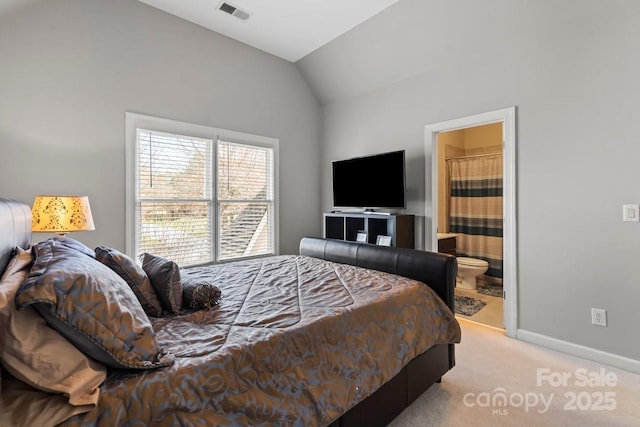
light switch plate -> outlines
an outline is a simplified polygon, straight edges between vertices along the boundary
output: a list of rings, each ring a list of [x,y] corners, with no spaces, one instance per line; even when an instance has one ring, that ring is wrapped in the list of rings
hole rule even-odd
[[[628,222],[636,222],[640,221],[639,215],[640,213],[640,205],[636,204],[624,204],[623,207],[623,221]]]

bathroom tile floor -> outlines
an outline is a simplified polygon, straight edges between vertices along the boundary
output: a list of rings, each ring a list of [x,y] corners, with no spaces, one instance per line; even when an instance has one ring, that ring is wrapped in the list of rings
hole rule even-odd
[[[503,299],[499,297],[495,297],[487,295],[481,294],[474,290],[455,288],[455,293],[456,295],[472,297],[486,302],[486,306],[481,309],[474,316],[465,316],[457,313],[456,316],[476,322],[488,325],[497,328],[504,329],[503,314]]]

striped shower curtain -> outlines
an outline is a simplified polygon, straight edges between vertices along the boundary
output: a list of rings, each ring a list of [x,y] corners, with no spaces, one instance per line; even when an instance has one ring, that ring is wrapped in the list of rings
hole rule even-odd
[[[503,278],[503,246],[502,242],[503,232],[503,181],[502,154],[496,154],[447,160],[451,187],[450,210],[450,232],[458,234],[456,251],[458,256],[463,256],[486,260],[490,264],[486,275],[498,278]]]

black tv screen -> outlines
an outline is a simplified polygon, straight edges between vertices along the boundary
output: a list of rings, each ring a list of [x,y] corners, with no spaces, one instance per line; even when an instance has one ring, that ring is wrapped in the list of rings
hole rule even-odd
[[[405,208],[405,151],[401,150],[369,156],[336,161],[332,162],[333,192],[334,207],[383,208]]]

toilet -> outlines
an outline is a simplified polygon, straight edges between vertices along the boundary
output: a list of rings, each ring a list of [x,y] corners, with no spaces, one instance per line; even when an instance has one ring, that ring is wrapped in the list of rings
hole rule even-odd
[[[479,259],[464,257],[457,257],[458,269],[458,274],[456,280],[456,286],[463,289],[476,290],[476,278],[487,271],[489,265],[487,261]]]

